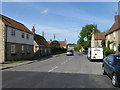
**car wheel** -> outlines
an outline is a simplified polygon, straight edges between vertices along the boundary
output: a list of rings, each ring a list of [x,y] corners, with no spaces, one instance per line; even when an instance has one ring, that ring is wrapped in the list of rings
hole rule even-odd
[[[106,73],[103,65],[102,68],[102,74],[105,75],[106,75]]]
[[[118,86],[117,77],[115,73],[114,73],[112,77],[112,82],[113,86],[117,87]]]

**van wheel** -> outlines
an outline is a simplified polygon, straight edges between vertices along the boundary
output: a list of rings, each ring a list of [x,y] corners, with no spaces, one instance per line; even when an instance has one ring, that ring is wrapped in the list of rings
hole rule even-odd
[[[118,86],[119,86],[117,79],[117,77],[115,73],[114,73],[112,77],[112,82],[113,86],[117,87]]]

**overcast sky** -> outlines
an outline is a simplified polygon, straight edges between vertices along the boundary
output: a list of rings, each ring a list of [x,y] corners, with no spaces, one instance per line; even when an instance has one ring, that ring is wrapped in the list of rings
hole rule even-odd
[[[31,30],[33,25],[34,25],[36,29],[36,33],[41,34],[43,31],[45,34],[45,38],[48,40],[52,39],[53,41],[54,36],[54,32],[56,36],[56,39],[62,41],[66,39],[67,39],[67,43],[75,43],[77,42],[79,33],[83,26],[84,26],[87,24],[96,24],[98,25],[98,29],[103,32],[109,29],[114,22],[114,16],[116,11],[117,13],[118,9],[118,3],[116,2],[15,2],[3,2],[2,5],[2,14],[18,21],[24,24]]]

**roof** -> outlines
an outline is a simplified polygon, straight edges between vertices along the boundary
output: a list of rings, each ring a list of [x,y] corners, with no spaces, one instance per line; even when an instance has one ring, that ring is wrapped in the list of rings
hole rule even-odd
[[[119,29],[120,29],[120,17],[119,19],[115,21],[115,22],[106,34],[107,35]]]
[[[107,33],[103,32],[101,33],[95,33],[95,40],[101,40],[105,39],[105,34]]]
[[[0,18],[2,18],[2,22],[7,26],[20,30],[28,33],[33,34],[25,25],[12,19],[0,14]]]
[[[66,45],[66,41],[58,41],[61,47],[67,46]],[[49,45],[52,41],[48,41]]]
[[[66,45],[66,41],[57,41],[59,42],[61,47],[67,46]]]
[[[49,45],[45,38],[40,35],[36,34],[34,34],[34,39],[39,46],[42,46],[49,47]]]

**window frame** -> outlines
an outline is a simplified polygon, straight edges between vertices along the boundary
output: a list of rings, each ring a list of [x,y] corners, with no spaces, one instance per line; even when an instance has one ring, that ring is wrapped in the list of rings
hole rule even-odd
[[[15,36],[16,33],[15,32],[16,30],[15,29],[11,29],[11,36]]]
[[[11,46],[11,54],[15,54],[16,52],[16,46],[17,45],[13,44]]]
[[[21,34],[22,39],[23,38],[25,38],[25,33],[23,31]]]

